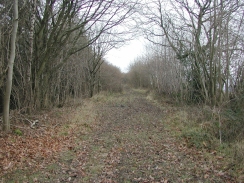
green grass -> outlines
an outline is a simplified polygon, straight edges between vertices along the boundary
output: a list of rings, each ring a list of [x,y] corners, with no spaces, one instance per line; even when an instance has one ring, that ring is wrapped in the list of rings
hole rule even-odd
[[[200,128],[187,128],[189,129],[184,129],[181,134],[181,137],[183,137],[187,143],[187,146],[190,147],[195,147],[199,149],[206,148],[211,149],[212,145],[214,142],[213,138],[216,138],[214,137],[213,137],[208,133]]]
[[[16,135],[22,136],[23,134],[23,132],[19,129],[15,129],[14,132]]]

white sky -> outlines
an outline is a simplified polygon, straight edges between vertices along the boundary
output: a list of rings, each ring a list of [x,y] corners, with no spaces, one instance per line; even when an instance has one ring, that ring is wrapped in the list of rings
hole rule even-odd
[[[139,38],[129,42],[128,44],[118,49],[113,49],[109,51],[105,57],[106,60],[110,63],[120,68],[122,72],[127,72],[128,70],[128,66],[139,56],[143,54],[144,47],[145,45],[145,41],[143,41],[143,38]]]

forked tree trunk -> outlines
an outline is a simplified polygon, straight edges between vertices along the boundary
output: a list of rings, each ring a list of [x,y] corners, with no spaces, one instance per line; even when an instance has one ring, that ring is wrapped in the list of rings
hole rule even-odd
[[[15,57],[16,40],[18,25],[18,0],[14,0],[13,10],[14,14],[13,21],[13,27],[11,39],[11,43],[10,58],[8,62],[8,72],[6,84],[6,89],[4,99],[4,104],[3,121],[3,130],[5,131],[9,131],[10,129],[9,113],[10,103],[10,98],[12,87],[13,68]]]

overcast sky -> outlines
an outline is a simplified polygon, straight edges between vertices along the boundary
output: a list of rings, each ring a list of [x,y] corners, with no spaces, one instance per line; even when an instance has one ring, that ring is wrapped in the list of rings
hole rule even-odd
[[[143,53],[145,42],[143,38],[138,38],[138,39],[130,41],[128,44],[118,49],[113,49],[109,51],[105,57],[106,60],[116,66],[120,68],[122,72],[127,72],[128,70],[128,66],[139,56],[143,54]]]

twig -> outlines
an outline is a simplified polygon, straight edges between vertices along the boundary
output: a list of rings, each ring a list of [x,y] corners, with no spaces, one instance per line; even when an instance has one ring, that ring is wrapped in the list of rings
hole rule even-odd
[[[15,125],[9,124],[12,126],[18,128],[26,129],[27,128]]]
[[[35,128],[34,127],[39,121],[40,120],[36,120],[32,122],[30,121],[29,121],[31,124],[31,128]]]

